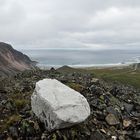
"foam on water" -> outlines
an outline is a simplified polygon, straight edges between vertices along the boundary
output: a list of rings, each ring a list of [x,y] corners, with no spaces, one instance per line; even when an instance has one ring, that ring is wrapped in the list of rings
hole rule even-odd
[[[140,63],[140,50],[102,50],[98,51],[92,50],[62,50],[55,49],[57,50],[51,49],[45,50],[23,50],[21,51],[31,57],[31,59],[39,62],[38,65],[40,67],[60,67],[64,65],[68,65],[74,67],[91,67],[93,66],[98,67],[102,67],[118,66],[127,65],[135,63]]]

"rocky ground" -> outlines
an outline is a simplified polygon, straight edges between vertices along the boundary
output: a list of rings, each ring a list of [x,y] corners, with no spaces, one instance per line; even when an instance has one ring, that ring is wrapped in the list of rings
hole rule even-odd
[[[0,78],[0,113],[1,111],[0,120],[0,140],[17,140],[15,139],[22,140],[127,140],[140,139],[140,94],[139,90],[137,90],[130,86],[125,86],[114,83],[108,83],[102,80],[95,79],[92,75],[85,73],[76,72],[64,73],[59,72],[53,69],[49,70],[40,70],[28,71],[19,74],[14,77],[9,78],[5,79]],[[74,126],[70,128],[59,130],[53,132],[49,132],[45,130],[44,126],[35,116],[31,110],[30,102],[30,98],[33,92],[35,85],[37,81],[46,78],[55,78],[74,89],[78,91],[86,97],[90,105],[91,109],[91,114],[89,118],[84,122],[80,124]]]

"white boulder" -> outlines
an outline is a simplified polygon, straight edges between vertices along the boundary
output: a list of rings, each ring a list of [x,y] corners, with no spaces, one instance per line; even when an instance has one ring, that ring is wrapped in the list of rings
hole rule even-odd
[[[31,98],[31,102],[32,110],[41,121],[44,122],[46,129],[50,131],[56,129],[65,128],[84,121],[90,114],[90,108],[88,103],[85,97],[76,91],[68,87],[57,80],[53,79],[45,79],[36,83],[36,87],[34,92]]]

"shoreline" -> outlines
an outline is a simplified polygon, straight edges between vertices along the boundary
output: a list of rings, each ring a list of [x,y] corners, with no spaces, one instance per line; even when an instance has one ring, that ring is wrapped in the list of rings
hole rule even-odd
[[[43,66],[39,65],[36,66],[43,70],[48,70],[52,68],[52,67],[56,69],[60,68],[64,66],[68,66],[69,67],[79,69],[77,68],[84,69],[102,69],[109,68],[114,69],[112,68],[117,69],[121,69],[127,67],[129,67],[135,64],[136,63],[127,64],[123,64],[120,63],[116,64],[101,64],[93,65],[95,64],[91,65],[47,65],[49,66],[45,65],[44,66],[42,65]]]

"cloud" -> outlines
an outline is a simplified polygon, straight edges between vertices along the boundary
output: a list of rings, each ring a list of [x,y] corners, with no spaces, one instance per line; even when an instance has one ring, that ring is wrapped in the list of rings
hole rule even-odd
[[[104,0],[54,0],[17,0],[0,0],[0,36],[1,41],[7,42],[18,48],[68,48],[108,49],[130,49],[139,48],[140,40],[140,1],[138,0],[133,1],[127,0],[109,0],[105,2]]]

